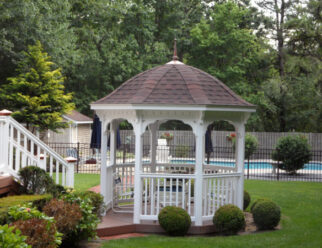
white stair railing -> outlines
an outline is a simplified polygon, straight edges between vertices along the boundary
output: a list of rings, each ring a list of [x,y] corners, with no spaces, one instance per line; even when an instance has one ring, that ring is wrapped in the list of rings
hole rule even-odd
[[[18,178],[18,172],[20,169],[31,165],[39,167],[45,170],[53,178],[56,183],[64,186],[73,187],[74,185],[74,163],[69,163],[62,157],[23,126],[8,115],[0,115],[0,171],[4,173],[8,173],[17,178]]]

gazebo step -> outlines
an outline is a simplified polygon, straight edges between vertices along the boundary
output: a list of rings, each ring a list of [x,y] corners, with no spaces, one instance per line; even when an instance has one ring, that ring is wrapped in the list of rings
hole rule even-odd
[[[159,234],[165,234],[165,232],[161,227],[160,225],[156,224],[130,224],[132,225],[127,225],[111,227],[102,227],[97,229],[97,235],[100,237],[105,237],[109,236],[125,234],[130,233]],[[208,234],[215,233],[215,229],[214,225],[210,224],[202,226],[191,226],[188,232],[188,235],[203,235]]]
[[[133,214],[127,213],[116,213],[112,211],[108,211],[108,213],[102,218],[102,222],[98,225],[97,232],[98,237],[105,237],[130,233],[145,233],[164,234],[165,232],[157,222],[149,221],[144,221],[140,224],[133,224]],[[203,226],[196,226],[192,225],[189,230],[187,234],[194,235],[200,235],[214,233],[215,229],[211,221],[206,221]]]

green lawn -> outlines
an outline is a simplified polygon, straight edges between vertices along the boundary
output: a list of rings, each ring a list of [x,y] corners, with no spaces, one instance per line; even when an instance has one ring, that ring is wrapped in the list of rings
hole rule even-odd
[[[251,195],[252,201],[257,198],[262,197],[269,198],[276,202],[281,208],[283,216],[282,222],[282,230],[240,236],[220,237],[191,237],[175,238],[155,235],[139,238],[124,239],[108,241],[102,246],[105,248],[120,248],[124,247],[129,248],[139,248],[137,247],[152,248],[192,248],[205,247],[209,248],[226,247],[228,248],[233,247],[293,247],[322,247],[322,183],[292,182],[282,182],[254,181],[250,180],[245,182],[245,187]]]
[[[86,190],[92,187],[97,186],[100,182],[100,175],[98,174],[75,174],[75,179],[74,177],[75,183],[75,189],[78,190]]]

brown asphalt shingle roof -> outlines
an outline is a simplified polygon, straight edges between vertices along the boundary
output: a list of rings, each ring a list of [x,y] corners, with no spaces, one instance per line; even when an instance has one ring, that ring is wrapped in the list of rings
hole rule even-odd
[[[219,80],[209,74],[191,66],[180,64],[165,64],[141,73],[128,80],[113,92],[92,104],[156,104],[203,105],[234,106],[250,107],[254,106],[241,98]]]

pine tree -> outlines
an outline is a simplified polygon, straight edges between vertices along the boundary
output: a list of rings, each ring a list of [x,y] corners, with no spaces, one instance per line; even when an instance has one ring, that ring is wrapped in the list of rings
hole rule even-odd
[[[28,128],[38,128],[40,131],[49,129],[55,131],[59,128],[66,127],[67,124],[62,122],[62,115],[69,112],[74,108],[74,104],[71,103],[72,95],[64,93],[64,78],[61,73],[61,69],[53,69],[54,65],[47,53],[43,51],[42,44],[38,41],[34,46],[28,46],[28,51],[24,53],[24,58],[20,62],[17,70],[18,76],[7,78],[8,83],[4,85],[0,91],[0,97],[4,105],[13,112],[12,116],[18,121],[26,124]]]

